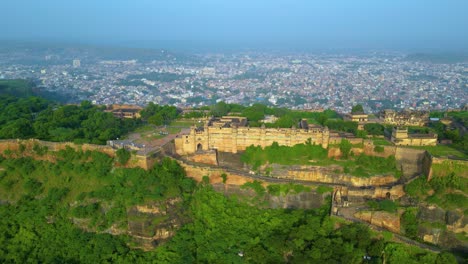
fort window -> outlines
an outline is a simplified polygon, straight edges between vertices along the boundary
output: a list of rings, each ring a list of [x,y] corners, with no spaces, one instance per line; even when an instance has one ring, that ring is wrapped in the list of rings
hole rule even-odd
[[[201,143],[197,144],[197,151],[202,151],[203,148]]]
[[[391,197],[391,196],[390,192],[387,192],[386,195],[386,199],[390,199]]]

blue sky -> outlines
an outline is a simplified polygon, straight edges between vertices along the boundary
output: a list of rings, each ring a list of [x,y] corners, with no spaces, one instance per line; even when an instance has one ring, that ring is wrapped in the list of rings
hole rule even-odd
[[[267,47],[297,48],[404,49],[425,49],[454,50],[468,48],[468,0],[443,0],[439,1],[405,0],[270,0],[170,0],[164,1],[148,0],[1,0],[0,7],[3,13],[0,17],[1,39],[24,40],[44,40],[92,43],[168,46],[247,47],[258,48]]]

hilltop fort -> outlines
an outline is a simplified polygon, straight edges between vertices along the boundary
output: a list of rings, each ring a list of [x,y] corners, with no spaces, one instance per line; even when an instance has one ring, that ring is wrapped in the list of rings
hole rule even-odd
[[[314,125],[308,124],[306,120],[299,122],[298,127],[286,128],[268,128],[263,125],[260,127],[249,127],[245,117],[231,116],[227,116],[219,118],[213,118],[205,122],[203,127],[192,126],[189,133],[180,137],[175,139],[176,152],[181,155],[191,154],[198,151],[215,149],[224,152],[236,153],[243,150],[252,145],[264,147],[269,146],[275,142],[283,146],[292,146],[310,141],[313,144],[322,145],[322,147],[327,148],[329,144],[334,144],[339,143],[342,139],[346,139],[353,143],[362,143],[362,139],[343,133],[333,133],[325,126]]]

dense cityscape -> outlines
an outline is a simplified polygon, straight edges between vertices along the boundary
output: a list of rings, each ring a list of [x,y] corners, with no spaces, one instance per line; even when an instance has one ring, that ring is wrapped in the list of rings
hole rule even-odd
[[[31,79],[40,90],[60,94],[70,102],[89,100],[96,104],[126,104],[145,105],[150,102],[173,105],[184,108],[199,107],[222,101],[247,105],[258,103],[294,109],[316,110],[333,109],[339,112],[348,112],[354,104],[362,104],[366,112],[375,112],[385,109],[433,110],[462,108],[468,101],[468,64],[462,60],[446,63],[425,58],[424,55],[411,55],[400,53],[368,53],[356,55],[318,54],[292,54],[253,52],[185,55],[162,50],[144,51],[152,55],[142,57],[141,50],[117,50],[104,56],[93,48],[30,48],[26,46],[0,49],[0,79]]]

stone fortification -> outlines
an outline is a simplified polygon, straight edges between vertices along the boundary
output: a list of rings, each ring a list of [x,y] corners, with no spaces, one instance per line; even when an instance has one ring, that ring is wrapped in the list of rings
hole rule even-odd
[[[86,151],[97,151],[102,152],[112,157],[116,156],[115,155],[115,150],[109,146],[89,144],[77,144],[70,142],[52,142],[33,139],[27,140],[0,140],[0,154],[4,154],[4,150],[18,151],[20,148],[20,146],[25,146],[24,147],[28,152],[32,151],[35,145],[43,147],[46,147],[48,151],[54,152],[67,149],[67,147],[71,148],[77,151],[79,150]]]
[[[409,134],[407,128],[399,127],[395,127],[392,131],[391,140],[395,145],[410,146],[433,146],[437,145],[437,134]]]
[[[175,139],[176,154],[185,155],[201,151],[205,151],[215,149],[219,151],[235,153],[242,151],[251,145],[264,147],[269,146],[276,142],[280,145],[285,146],[295,146],[293,145],[304,143],[310,139],[312,143],[320,145],[327,149],[330,138],[330,134],[327,127],[315,126],[306,126],[302,128],[281,128],[251,127],[242,126],[238,123],[222,123],[218,121],[216,122],[208,122],[202,127],[191,127],[190,133]]]
[[[39,160],[47,160],[52,162],[56,161],[53,155],[37,155],[34,150],[35,146],[44,147],[46,148],[47,152],[55,152],[69,148],[71,148],[77,151],[99,151],[115,158],[117,150],[109,146],[105,145],[83,144],[77,144],[70,142],[51,142],[34,139],[22,140],[0,140],[0,155],[6,156],[6,151],[20,152],[22,147],[24,148],[22,156],[30,156]],[[144,169],[148,169],[152,167],[157,160],[155,157],[140,155],[132,155],[131,159],[124,167],[140,167]]]

